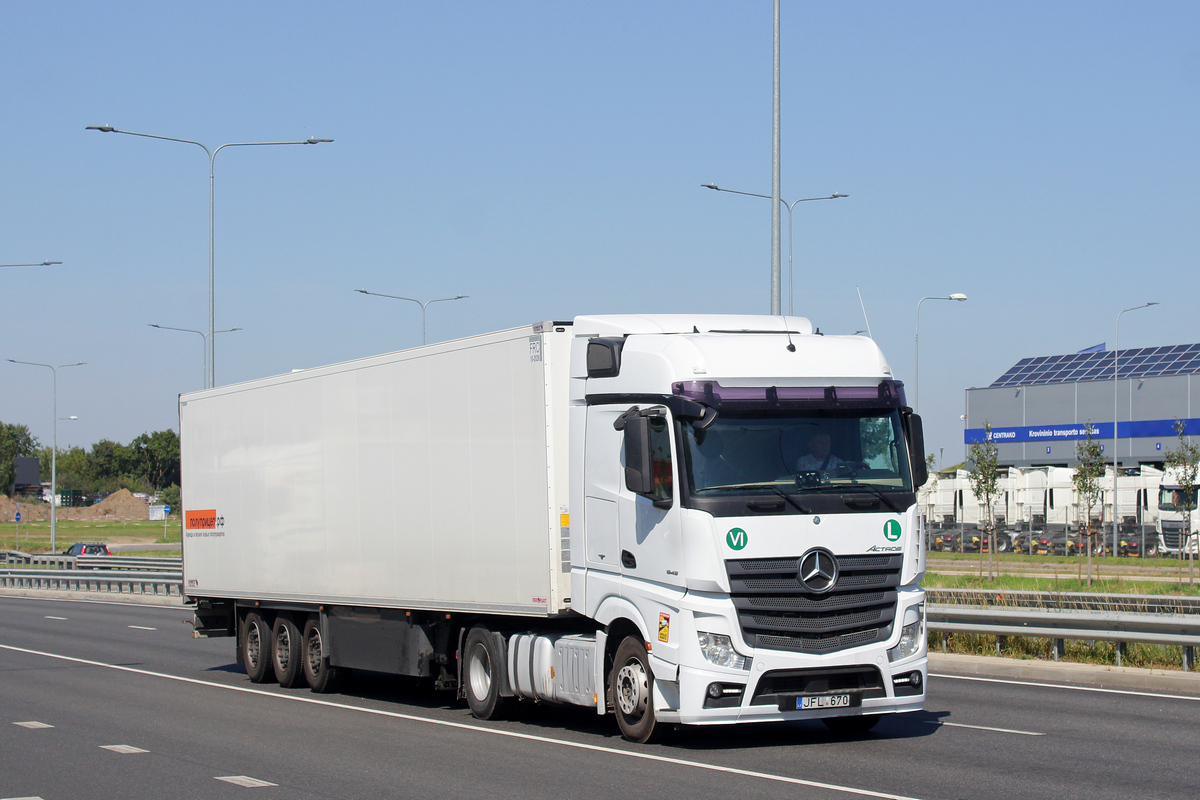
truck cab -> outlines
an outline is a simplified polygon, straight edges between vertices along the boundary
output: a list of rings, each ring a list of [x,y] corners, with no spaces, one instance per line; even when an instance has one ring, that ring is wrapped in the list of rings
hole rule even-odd
[[[920,419],[905,404],[904,392],[874,342],[866,337],[821,335],[802,317],[576,317],[571,370],[571,470],[585,478],[573,484],[571,527],[572,609],[605,626],[614,707],[625,736],[637,739],[658,723],[706,724],[758,720],[821,718],[834,729],[866,730],[884,713],[922,709],[926,670],[923,576],[926,561],[915,493],[926,479]]]

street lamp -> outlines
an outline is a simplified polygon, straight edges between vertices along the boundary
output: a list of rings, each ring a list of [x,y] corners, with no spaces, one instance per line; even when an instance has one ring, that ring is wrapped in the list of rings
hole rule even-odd
[[[9,267],[38,267],[62,264],[64,262],[54,261],[44,261],[37,263],[13,264],[0,264],[0,268]]]
[[[1117,536],[1117,523],[1118,455],[1118,410],[1119,364],[1119,329],[1120,319],[1123,314],[1131,311],[1158,305],[1158,302],[1148,302],[1137,306],[1125,309],[1118,313],[1116,320],[1114,339],[1114,397],[1113,464],[1114,470],[1113,479],[1112,518],[1112,552],[1114,556],[1118,553]]]
[[[939,300],[949,300],[962,302],[968,299],[966,295],[961,293],[955,293],[948,296],[930,296],[924,297],[918,302],[916,314],[915,348],[914,369],[914,398],[913,407],[914,411],[918,411],[919,393],[919,323],[920,307],[923,302],[930,299]]]
[[[781,198],[780,203],[787,209],[789,224],[789,259],[788,263],[789,269],[789,316],[793,313],[794,288],[793,283],[793,250],[792,246],[793,220],[792,212],[796,204],[808,201],[834,199],[849,197],[849,195],[836,192],[828,196],[801,198],[789,204]],[[711,184],[701,184],[702,188],[707,188],[713,190],[769,199],[773,196],[728,189]]]
[[[436,302],[450,301],[462,299],[469,297],[461,294],[453,297],[435,299],[422,303],[418,300],[410,298],[372,292],[364,289],[358,289],[354,291],[368,295],[411,301],[421,306],[422,312],[422,344],[426,344],[426,309],[429,304]]]
[[[56,524],[57,482],[56,467],[57,445],[57,369],[84,365],[87,362],[79,362],[56,366],[34,362],[27,362],[11,359],[6,359],[12,363],[43,367],[51,369],[53,374],[53,433],[52,456],[52,486],[50,515],[51,527],[51,553],[56,555]]]
[[[205,388],[212,388],[215,384],[214,344],[215,336],[215,289],[214,266],[214,167],[216,154],[226,147],[254,146],[295,145],[330,143],[333,139],[319,139],[312,137],[303,141],[246,142],[226,143],[211,150],[205,145],[197,141],[151,134],[120,130],[108,125],[101,126],[87,126],[86,130],[95,130],[106,133],[110,132],[191,144],[201,147],[208,154],[210,162],[209,244],[209,322],[207,343],[207,370]]]
[[[195,333],[202,337],[203,359],[204,372],[202,376],[202,383],[206,383],[206,379],[208,374],[207,366],[208,346],[208,335],[201,331],[161,325],[149,322],[148,326],[160,329]],[[239,326],[234,328],[215,331],[213,333],[233,332],[242,330]],[[212,388],[207,386],[204,388]]]

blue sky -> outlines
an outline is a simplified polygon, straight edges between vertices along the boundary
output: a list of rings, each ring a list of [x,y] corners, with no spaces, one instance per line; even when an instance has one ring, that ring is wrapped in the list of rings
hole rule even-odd
[[[418,345],[422,322],[416,305],[355,294],[357,288],[427,300],[463,293],[470,299],[429,306],[431,342],[579,314],[635,312],[765,313],[769,310],[770,202],[701,189],[701,183],[770,194],[772,2],[130,3],[7,2],[0,6],[0,104],[5,122],[0,164],[0,264],[58,259],[62,267],[0,270],[0,359],[88,365],[59,372],[58,401],[60,447],[177,426],[176,395],[203,385],[201,337],[147,326],[207,329],[207,156],[195,146],[83,130],[97,124],[217,144],[333,137],[333,145],[224,149],[216,160],[216,327],[244,330],[217,336],[216,382],[232,382]],[[865,328],[855,286],[861,290],[872,330],[898,376],[912,388],[916,305],[922,296],[966,292],[968,303],[925,302],[921,311],[921,404],[930,450],[961,459],[964,388],[988,385],[1021,357],[1068,352],[1112,340],[1118,311],[1149,300],[1162,304],[1121,318],[1121,347],[1200,342],[1196,323],[1200,102],[1200,5],[1180,2],[782,3],[782,189],[785,200],[841,192],[850,198],[799,204],[795,212],[795,309],[827,333]],[[0,362],[0,420],[27,424],[44,443],[51,441],[50,371]]]

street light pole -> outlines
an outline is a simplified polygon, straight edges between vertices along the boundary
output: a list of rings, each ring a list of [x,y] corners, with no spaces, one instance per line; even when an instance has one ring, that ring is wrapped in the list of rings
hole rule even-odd
[[[1117,542],[1118,528],[1117,518],[1118,508],[1117,494],[1118,488],[1118,398],[1119,376],[1119,326],[1121,316],[1129,311],[1150,307],[1159,304],[1155,302],[1148,302],[1141,305],[1125,309],[1118,313],[1116,320],[1114,339],[1114,394],[1113,447],[1113,465],[1114,471],[1112,489],[1112,552],[1115,557],[1118,550]]]
[[[59,261],[45,261],[37,263],[9,264],[0,264],[0,268],[15,267],[41,267],[45,266],[58,265],[64,263]]]
[[[930,296],[924,297],[918,302],[916,314],[916,327],[914,343],[915,347],[914,368],[914,394],[913,411],[919,411],[919,318],[921,304],[926,300],[932,299],[937,300],[950,300],[962,302],[968,299],[966,295],[961,293],[956,293],[946,296]]]
[[[56,465],[57,447],[57,369],[84,365],[87,362],[79,362],[56,366],[34,362],[25,362],[9,358],[7,360],[13,363],[50,368],[53,374],[53,432],[52,455],[52,488],[50,508],[51,536],[51,554],[57,554],[56,541],[57,491]]]
[[[202,384],[206,383],[208,372],[207,367],[208,345],[208,335],[201,331],[193,329],[186,329],[150,323],[147,326],[161,329],[195,333],[202,337],[202,361],[203,367]],[[213,333],[233,332],[242,330],[239,326],[234,328],[215,331]]]
[[[789,315],[793,314],[794,287],[793,272],[793,209],[798,203],[807,201],[836,199],[846,197],[850,195],[836,192],[828,196],[801,198],[789,204],[781,198],[780,203],[787,209],[789,225],[789,258],[788,263],[789,271],[788,275],[789,289]],[[700,186],[713,190],[769,199],[775,199],[768,195],[726,189],[711,183]]]
[[[469,297],[461,294],[453,297],[434,299],[423,303],[416,299],[373,292],[363,289],[357,289],[356,292],[374,296],[404,300],[416,303],[421,306],[422,314],[422,345],[426,344],[426,309],[429,304],[436,302],[450,301],[462,299]]]
[[[200,147],[208,154],[210,162],[209,235],[209,322],[207,343],[207,368],[205,388],[212,388],[215,384],[215,354],[214,350],[215,330],[215,281],[214,258],[214,217],[215,157],[225,147],[258,146],[295,145],[330,143],[333,139],[318,139],[314,137],[300,141],[246,142],[225,143],[212,150],[201,142],[179,138],[122,130],[106,125],[102,126],[88,126],[86,130],[95,130],[106,133],[110,132],[190,144]]]

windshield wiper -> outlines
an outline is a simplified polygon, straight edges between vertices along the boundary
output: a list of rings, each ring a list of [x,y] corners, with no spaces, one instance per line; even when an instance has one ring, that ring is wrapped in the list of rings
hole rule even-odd
[[[896,514],[902,513],[902,510],[875,485],[870,483],[845,484],[843,488],[864,489],[873,493]]]
[[[808,492],[840,492],[864,490],[873,493],[895,513],[899,514],[903,511],[875,485],[870,483],[835,483],[803,488],[801,491]]]
[[[777,487],[772,487],[773,493],[784,499],[801,513],[806,514],[811,514],[812,512],[803,506],[796,500],[785,492]]]

